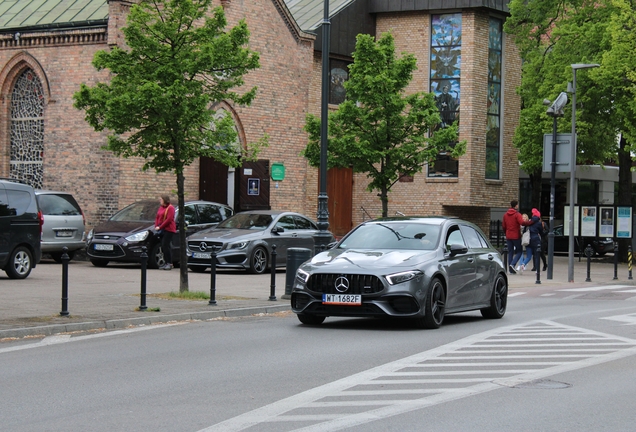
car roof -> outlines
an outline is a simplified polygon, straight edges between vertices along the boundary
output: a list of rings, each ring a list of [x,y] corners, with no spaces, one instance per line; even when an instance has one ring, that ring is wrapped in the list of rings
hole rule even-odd
[[[49,194],[56,194],[71,195],[73,194],[69,192],[57,191],[50,190],[36,189],[35,192],[36,195]]]
[[[376,219],[365,222],[374,222],[378,223],[385,222],[404,222],[409,221],[418,222],[435,225],[441,225],[447,221],[452,220],[459,222],[468,222],[458,218],[454,216],[439,216],[436,215],[432,216],[400,216],[381,218]]]
[[[296,212],[293,212],[285,210],[253,210],[249,211],[243,211],[236,214],[260,214],[276,216],[285,213],[300,214]]]

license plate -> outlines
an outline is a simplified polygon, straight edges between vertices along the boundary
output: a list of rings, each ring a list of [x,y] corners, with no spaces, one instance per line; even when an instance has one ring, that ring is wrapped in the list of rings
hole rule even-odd
[[[193,252],[193,258],[200,259],[211,259],[211,254],[209,253]]]
[[[322,303],[325,304],[338,305],[361,306],[361,295],[337,294],[323,294],[323,299]]]
[[[59,237],[72,237],[73,235],[73,231],[56,231],[56,236]]]
[[[95,250],[106,251],[113,251],[113,245],[109,244],[95,244],[94,247]]]

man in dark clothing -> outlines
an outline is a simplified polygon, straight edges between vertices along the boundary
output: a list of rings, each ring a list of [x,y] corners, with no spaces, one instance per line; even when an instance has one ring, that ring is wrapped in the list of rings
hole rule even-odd
[[[509,257],[513,257],[509,262],[508,271],[512,274],[516,273],[514,267],[520,259],[523,251],[521,243],[521,226],[527,225],[531,224],[528,222],[524,222],[521,214],[518,210],[518,200],[512,200],[510,204],[510,209],[504,214],[502,222],[502,227],[504,231],[506,239]]]

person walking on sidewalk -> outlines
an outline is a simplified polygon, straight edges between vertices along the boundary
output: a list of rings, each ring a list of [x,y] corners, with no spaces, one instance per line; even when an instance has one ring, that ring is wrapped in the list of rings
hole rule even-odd
[[[536,208],[532,208],[532,216],[529,221],[528,229],[530,233],[530,242],[526,249],[526,256],[518,268],[523,272],[528,264],[533,258],[534,253],[539,247],[541,242],[541,238],[543,234],[542,222],[540,212]]]
[[[512,257],[509,261],[508,271],[512,274],[516,274],[515,266],[522,256],[523,249],[521,243],[521,228],[523,225],[527,225],[531,222],[524,222],[521,214],[518,210],[518,201],[513,199],[510,203],[510,207],[503,217],[502,226],[506,239],[508,252],[508,256]]]
[[[541,236],[541,243],[540,255],[543,266],[542,271],[547,271],[547,264],[546,255],[548,247],[548,234],[549,230],[546,222],[542,219],[541,224],[543,234]],[[533,264],[532,272],[535,272],[537,270]]]
[[[171,251],[171,243],[173,235],[176,233],[175,208],[170,203],[170,198],[167,194],[160,197],[160,206],[157,213],[155,221],[155,230],[160,237],[165,264],[159,268],[165,270],[170,270],[173,268]]]

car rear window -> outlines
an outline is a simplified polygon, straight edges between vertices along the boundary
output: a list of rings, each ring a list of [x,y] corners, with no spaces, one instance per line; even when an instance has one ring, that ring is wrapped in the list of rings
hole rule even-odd
[[[73,196],[64,194],[42,194],[37,196],[38,205],[44,215],[63,216],[81,215],[81,210]]]

